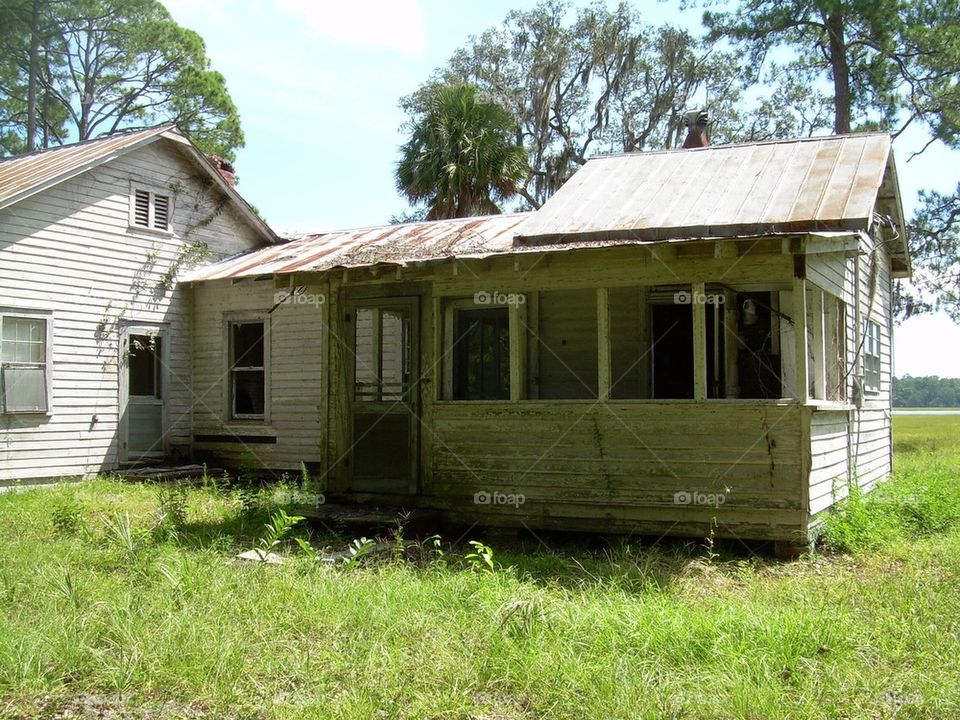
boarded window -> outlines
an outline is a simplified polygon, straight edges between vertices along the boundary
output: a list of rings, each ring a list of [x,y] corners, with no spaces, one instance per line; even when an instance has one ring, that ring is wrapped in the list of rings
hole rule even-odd
[[[231,413],[233,418],[250,419],[262,419],[265,415],[265,327],[263,322],[233,322],[231,326]]]
[[[611,360],[611,399],[631,399],[647,397],[646,386],[646,370],[649,361],[647,355],[649,340],[645,331],[646,323],[642,314],[646,309],[645,303],[641,301],[641,288],[612,288],[609,291]]]
[[[509,313],[506,307],[470,310],[454,310],[452,367],[453,373],[453,400],[504,400],[510,398],[509,339]]]
[[[136,188],[133,192],[131,207],[131,224],[141,227],[165,231],[169,230],[172,203],[169,195],[155,192],[147,189]]]
[[[5,316],[0,319],[0,363],[2,367],[2,410],[6,413],[27,413],[46,412],[48,408],[47,395],[47,319]]]
[[[540,292],[538,305],[539,319],[536,337],[532,339],[538,360],[536,383],[541,399],[596,399],[598,392],[598,357],[597,294],[595,289]]]
[[[869,320],[865,322],[863,352],[864,386],[866,390],[879,393],[881,380],[881,333],[879,324]]]

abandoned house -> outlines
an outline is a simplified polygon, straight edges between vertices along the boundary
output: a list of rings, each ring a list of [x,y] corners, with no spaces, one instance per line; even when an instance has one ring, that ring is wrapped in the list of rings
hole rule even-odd
[[[278,241],[215,168],[182,137],[167,127],[0,162],[0,258],[4,405],[0,414],[0,478],[7,480],[91,474],[136,461],[184,458],[292,472],[305,463],[331,500],[429,508],[451,521],[594,531],[733,537],[807,543],[827,510],[855,484],[867,489],[891,471],[891,281],[910,272],[890,136],[876,133],[594,157],[536,212],[361,228]]]

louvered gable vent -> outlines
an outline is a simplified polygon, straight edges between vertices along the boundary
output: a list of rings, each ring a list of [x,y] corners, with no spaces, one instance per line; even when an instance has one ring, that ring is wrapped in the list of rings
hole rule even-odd
[[[154,195],[154,211],[153,228],[167,231],[169,222],[169,197],[165,195]]]
[[[149,217],[150,199],[150,195],[149,191],[139,189],[135,191],[134,224],[145,227],[150,227]]]
[[[131,224],[141,227],[164,231],[168,231],[170,227],[172,208],[171,196],[145,189],[137,188],[133,190]]]

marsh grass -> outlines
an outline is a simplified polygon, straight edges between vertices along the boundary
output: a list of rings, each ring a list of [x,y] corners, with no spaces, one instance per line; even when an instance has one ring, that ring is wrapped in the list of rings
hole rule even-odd
[[[311,534],[303,523],[290,528],[272,548],[286,559],[282,566],[237,562],[234,554],[257,546],[279,507],[265,490],[253,498],[213,483],[166,497],[155,487],[104,480],[0,496],[0,717],[54,717],[66,706],[78,717],[105,717],[314,718],[690,718],[960,718],[960,660],[957,619],[960,614],[960,528],[940,498],[955,495],[960,464],[954,418],[897,418],[897,476],[888,492],[895,498],[920,493],[910,512],[898,507],[883,517],[897,528],[872,530],[878,500],[856,499],[835,527],[846,529],[852,553],[827,553],[786,564],[701,541],[647,546],[634,539],[601,547],[575,542],[515,547],[470,534],[455,546],[441,537],[353,563],[319,563],[295,541],[314,549],[343,548],[350,539]],[[155,531],[165,521],[173,532]]]

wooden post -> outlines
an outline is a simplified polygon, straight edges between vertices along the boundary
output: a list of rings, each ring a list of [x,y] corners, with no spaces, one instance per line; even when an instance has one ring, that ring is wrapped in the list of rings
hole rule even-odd
[[[527,326],[530,330],[527,348],[527,399],[540,399],[539,380],[540,365],[539,360],[540,345],[539,336],[539,291],[526,292],[526,320]]]
[[[691,296],[693,333],[694,373],[694,399],[701,401],[707,399],[707,358],[706,327],[705,282],[693,283]]]
[[[811,326],[813,363],[814,397],[818,399],[826,399],[826,352],[824,312],[824,298],[823,291],[811,286],[812,299],[810,311],[811,319]]]
[[[739,383],[737,359],[739,354],[738,319],[737,294],[732,291],[724,291],[723,321],[724,329],[724,364],[725,368],[724,391],[725,398],[739,398]]]
[[[647,300],[649,289],[645,286],[641,286],[638,291],[638,327],[639,347],[638,360],[639,364],[638,371],[638,398],[647,399],[651,397],[650,378],[650,348],[651,344],[649,308]]]
[[[526,357],[527,334],[525,326],[526,310],[525,303],[514,302],[508,306],[509,322],[509,345],[510,357],[509,361],[510,379],[510,401],[517,401],[525,399]]]
[[[793,304],[795,373],[795,398],[805,404],[809,399],[808,360],[808,350],[806,320],[806,282],[804,278],[794,276],[793,283],[792,300]]]
[[[442,399],[443,366],[451,364],[450,358],[443,356],[444,349],[443,340],[443,317],[440,297],[433,296],[430,303],[430,327],[431,345],[429,353],[422,355],[428,363],[429,370],[427,379],[430,383],[429,396],[432,402]]]
[[[448,303],[442,314],[442,326],[440,330],[442,359],[439,365],[442,376],[442,391],[440,396],[442,400],[452,400],[454,396],[453,387],[453,380],[454,348],[457,330],[455,326],[455,311],[452,303]],[[437,302],[441,302],[438,297]]]
[[[608,288],[603,287],[597,289],[597,319],[598,375],[598,397],[602,402],[610,399],[612,379],[610,321],[609,292]]]

